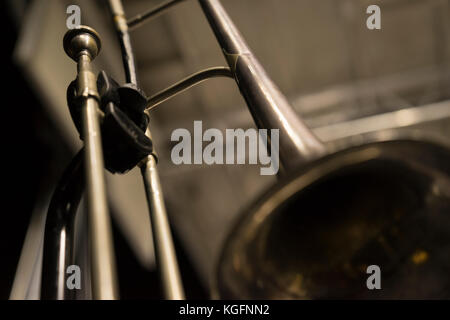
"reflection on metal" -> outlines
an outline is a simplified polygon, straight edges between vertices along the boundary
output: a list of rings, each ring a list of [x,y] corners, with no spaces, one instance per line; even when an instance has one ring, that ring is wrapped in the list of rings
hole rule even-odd
[[[83,165],[84,150],[81,150],[74,158],[66,170],[54,192],[48,211],[46,219],[44,236],[43,263],[41,286],[41,299],[62,300],[74,298],[74,291],[68,290],[65,284],[65,279],[67,267],[74,263],[74,238],[75,232],[74,228],[76,214],[81,197],[84,190],[84,180]]]
[[[110,218],[107,204],[105,184],[103,155],[99,122],[99,107],[98,102],[99,96],[97,90],[96,77],[91,68],[91,62],[98,54],[100,50],[100,38],[94,30],[88,27],[80,26],[67,32],[64,38],[64,48],[67,54],[78,63],[77,93],[82,101],[82,115],[83,137],[85,145],[85,165],[89,222],[89,233],[91,244],[91,264],[92,290],[94,299],[114,299],[118,298],[115,261],[111,230]]]
[[[237,29],[218,0],[200,0],[201,6],[213,30],[236,80],[240,90],[246,101],[252,115],[258,127],[268,129],[280,129],[279,149],[280,153],[280,162],[286,172],[309,160],[315,158],[323,154],[325,149],[323,145],[298,117],[286,98],[267,75],[265,71],[254,56]]]
[[[206,69],[192,75],[157,93],[152,96],[148,99],[148,105],[147,110],[150,110],[167,100],[204,81],[216,77],[228,77],[232,78],[233,75],[230,69],[226,67],[215,67],[213,68]]]
[[[152,19],[161,14],[173,6],[185,0],[169,0],[151,9],[128,20],[128,28],[133,29]]]

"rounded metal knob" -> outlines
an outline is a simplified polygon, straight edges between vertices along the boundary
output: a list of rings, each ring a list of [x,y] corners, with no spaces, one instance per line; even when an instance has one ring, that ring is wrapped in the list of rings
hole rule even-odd
[[[101,43],[99,34],[93,29],[89,27],[85,26],[80,26],[70,30],[65,34],[63,42],[64,49],[67,55],[77,62],[80,55],[85,54],[89,55],[91,60],[95,59],[100,51],[101,47]]]

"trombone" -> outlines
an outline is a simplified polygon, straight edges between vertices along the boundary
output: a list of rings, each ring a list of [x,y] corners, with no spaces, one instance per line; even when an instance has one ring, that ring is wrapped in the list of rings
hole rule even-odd
[[[450,243],[448,214],[450,210],[450,151],[440,144],[403,137],[373,142],[333,153],[318,139],[295,112],[286,98],[269,77],[246,43],[219,0],[198,0],[222,50],[227,66],[203,70],[146,99],[140,110],[145,114],[166,100],[209,78],[226,77],[234,79],[257,126],[262,129],[280,129],[280,138],[278,146],[282,171],[276,185],[249,207],[230,233],[222,252],[212,293],[215,298],[343,298],[374,297],[361,289],[362,270],[371,264],[379,264],[390,273],[421,272],[435,280],[432,284],[424,285],[418,279],[401,288],[395,282],[394,276],[389,276],[390,286],[384,298],[412,298],[418,287],[423,287],[418,297],[450,297],[450,276],[438,271],[450,267],[450,261],[444,249]],[[109,217],[106,202],[100,125],[102,113],[99,107],[99,94],[89,65],[100,49],[100,37],[92,28],[82,26],[67,32],[64,43],[67,54],[78,63],[77,93],[82,105],[81,127],[86,147],[74,159],[57,187],[49,209],[44,240],[44,269],[42,279],[42,297],[50,299],[71,299],[70,292],[64,288],[64,268],[73,261],[73,220],[85,181],[87,185],[91,250],[93,299],[118,299]],[[153,150],[138,161],[144,181],[153,231],[157,264],[166,299],[184,299],[184,294],[158,175],[156,154]],[[172,8],[184,0],[170,0],[127,21],[121,0],[108,0],[121,49],[128,88],[138,89],[136,69],[129,31]],[[410,265],[408,258],[421,250],[434,258],[428,261],[425,269],[419,264]],[[144,133],[151,140],[149,127]]]

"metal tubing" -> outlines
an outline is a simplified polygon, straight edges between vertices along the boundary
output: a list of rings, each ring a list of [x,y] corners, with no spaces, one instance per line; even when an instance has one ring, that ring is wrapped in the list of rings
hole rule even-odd
[[[98,101],[92,98],[88,98],[84,103],[82,113],[83,132],[85,144],[86,179],[87,185],[87,197],[89,216],[89,232],[91,244],[91,275],[93,284],[92,291],[94,299],[108,300],[117,299],[118,295],[114,250],[112,236],[110,220],[107,203],[104,176],[104,166],[98,115]]]
[[[164,201],[157,171],[155,154],[147,156],[143,161],[141,165],[141,171],[144,182],[150,214],[150,219],[153,230],[154,243],[157,262],[163,289],[166,298],[179,300],[184,299],[184,292],[179,272],[179,270],[165,208]],[[124,65],[127,81],[137,86],[137,78],[133,51],[130,40],[124,12],[121,0],[109,0],[110,8],[114,17],[114,21],[124,57]],[[147,128],[146,135],[151,138],[151,133],[149,128]]]
[[[73,250],[74,238],[74,223],[77,210],[84,188],[83,159],[84,152],[82,149],[74,158],[66,169],[53,194],[48,211],[45,224],[44,239],[41,286],[41,299],[46,300],[65,300],[74,298],[74,290],[68,290],[65,282],[67,267],[74,263],[74,254]]]
[[[151,154],[144,162],[141,167],[149,208],[156,259],[165,297],[170,300],[180,300],[185,299],[183,287],[181,279],[172,237],[163,198],[162,190],[156,165],[156,158]]]
[[[169,0],[141,14],[139,14],[132,18],[128,20],[127,24],[130,29],[130,30],[134,29],[156,17],[175,5],[186,0]]]
[[[233,78],[233,74],[232,74],[230,69],[226,67],[216,67],[212,68],[206,69],[189,76],[186,78],[163,90],[150,97],[148,100],[148,105],[146,110],[150,110],[167,100],[202,82],[208,79],[216,77],[228,77]]]
[[[91,61],[98,55],[101,45],[100,38],[96,31],[86,26],[80,26],[67,32],[64,38],[64,49],[71,58],[77,62],[77,95],[81,102],[82,135],[84,142],[84,149],[85,177],[87,192],[88,217],[90,244],[92,291],[93,299],[118,299],[116,271],[110,219],[107,203],[104,172],[104,165],[99,118],[100,113],[99,104],[99,95],[97,90],[96,77],[91,67]]]
[[[129,35],[127,22],[125,16],[121,0],[109,0],[109,6],[112,14],[115,27],[119,40],[121,48],[125,74],[126,82],[131,83],[137,85],[137,75],[133,49],[131,44],[131,40]]]
[[[280,160],[285,172],[311,159],[316,158],[325,153],[324,145],[320,141],[309,129],[297,115],[286,98],[268,76],[245,42],[240,33],[218,0],[198,0],[221,47],[224,55],[233,73],[241,93],[245,99],[252,115],[258,127],[268,129],[280,129],[279,149],[280,155]]]

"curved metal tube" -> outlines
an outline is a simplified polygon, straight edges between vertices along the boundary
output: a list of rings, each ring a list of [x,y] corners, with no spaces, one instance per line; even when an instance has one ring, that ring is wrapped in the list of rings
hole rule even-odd
[[[186,0],[169,0],[141,14],[139,14],[132,18],[128,20],[127,24],[130,29],[131,30],[139,26],[157,16],[177,4]]]
[[[212,68],[206,69],[191,75],[169,87],[159,92],[152,96],[148,100],[148,105],[146,110],[150,110],[167,100],[202,82],[208,79],[216,77],[226,77],[233,78],[233,75],[231,71],[228,67],[214,67]]]
[[[280,129],[279,150],[280,162],[285,170],[290,170],[310,159],[316,158],[325,153],[324,145],[310,130],[297,115],[286,98],[268,76],[247,45],[245,41],[232,21],[218,0],[199,0],[200,4],[219,43],[226,59],[235,77],[238,86],[258,127],[268,129]]]
[[[84,150],[82,149],[73,159],[65,171],[55,190],[51,200],[46,219],[44,238],[42,273],[41,284],[41,299],[52,300],[62,300],[75,298],[73,297],[74,290],[68,290],[65,281],[67,267],[73,263],[74,255],[73,249],[74,233],[74,223],[77,210],[84,188],[84,175],[83,164]]]

